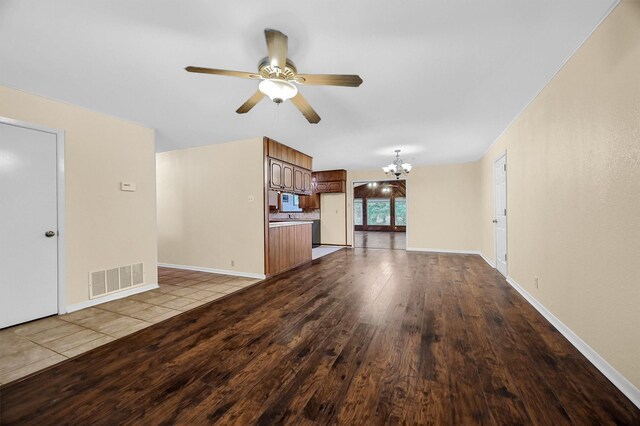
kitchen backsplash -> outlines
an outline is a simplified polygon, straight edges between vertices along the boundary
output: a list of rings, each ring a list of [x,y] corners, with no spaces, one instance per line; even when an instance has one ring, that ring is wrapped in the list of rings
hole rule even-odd
[[[319,209],[314,211],[303,212],[285,213],[269,213],[269,221],[280,220],[288,220],[292,219],[299,220],[320,220],[320,213]]]

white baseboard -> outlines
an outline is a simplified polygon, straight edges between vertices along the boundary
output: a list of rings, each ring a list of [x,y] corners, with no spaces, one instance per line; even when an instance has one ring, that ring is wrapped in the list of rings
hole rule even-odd
[[[486,263],[490,265],[491,267],[495,269],[496,266],[494,262],[493,262],[489,259],[486,257],[485,257],[483,253],[479,252],[478,254],[484,259]]]
[[[115,293],[111,293],[102,297],[92,299],[71,305],[67,305],[66,312],[69,313],[104,303],[147,291],[158,288],[159,287],[157,283],[153,283],[134,287],[121,291]]]
[[[637,388],[576,334],[549,311],[511,277],[506,277],[507,282],[517,291],[540,313],[575,347],[626,396],[640,409],[640,390]]]
[[[467,254],[480,255],[480,251],[464,250],[443,249],[429,248],[421,248],[407,247],[406,249],[407,251],[426,252],[442,253],[461,254]]]
[[[264,279],[267,277],[262,274],[226,270],[209,268],[196,266],[181,265],[162,263],[158,263],[158,267],[164,267],[178,269],[212,273],[235,276],[251,278],[260,279]]]

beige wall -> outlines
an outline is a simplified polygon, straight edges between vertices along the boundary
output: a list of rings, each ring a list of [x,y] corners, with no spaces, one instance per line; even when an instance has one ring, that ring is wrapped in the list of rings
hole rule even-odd
[[[410,249],[424,249],[475,252],[479,251],[480,245],[480,164],[476,162],[463,164],[434,166],[415,166],[406,180],[407,202],[407,244]],[[348,171],[348,220],[348,244],[352,244],[353,214],[352,202],[353,196],[353,181],[389,180],[382,170]]]
[[[346,199],[344,193],[327,193],[321,195],[321,200],[320,204],[321,208],[320,216],[321,220],[321,243],[332,245],[346,245],[346,218],[345,220]]]
[[[57,101],[0,86],[0,116],[63,130],[65,134],[65,179],[66,279],[67,305],[79,303],[89,299],[88,277],[91,271],[143,262],[145,267],[145,284],[157,283],[156,252],[154,130],[139,125]],[[135,182],[137,186],[137,192],[122,192],[119,185],[121,181]]]
[[[160,263],[190,266],[252,274],[264,275],[264,197],[263,142],[261,137],[239,141],[161,153],[157,154],[158,212],[158,257]],[[254,202],[248,201],[252,195]]]
[[[481,161],[482,181],[482,253],[494,261],[492,162],[503,152],[507,150],[508,235],[509,275],[637,387],[640,387],[640,215],[640,1],[623,1],[584,44],[550,83],[498,140]],[[539,289],[534,286],[534,276],[539,276]]]

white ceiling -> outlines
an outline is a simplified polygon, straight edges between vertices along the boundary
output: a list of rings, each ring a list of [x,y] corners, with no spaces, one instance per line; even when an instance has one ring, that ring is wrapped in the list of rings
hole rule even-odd
[[[595,0],[391,1],[287,1],[69,0],[1,0],[0,5],[0,84],[90,108],[156,128],[157,151],[162,151],[266,135],[314,156],[314,169],[378,167],[390,163],[396,148],[402,148],[404,160],[420,165],[472,161],[478,159],[575,50],[613,6],[615,0]],[[357,73],[365,80],[360,88],[300,86],[301,91],[323,119],[318,125],[310,125],[290,102],[277,107],[266,98],[248,114],[238,115],[234,111],[257,89],[257,81],[188,73],[182,69],[190,65],[256,72],[258,61],[266,55],[263,28],[276,28],[289,36],[289,55],[301,73]]]

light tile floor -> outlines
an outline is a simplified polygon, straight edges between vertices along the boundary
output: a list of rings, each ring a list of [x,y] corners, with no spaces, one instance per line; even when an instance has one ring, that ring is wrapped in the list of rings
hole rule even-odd
[[[60,362],[184,312],[220,298],[258,282],[260,280],[246,278],[168,268],[158,268],[159,288],[64,315],[50,317],[0,330],[0,385],[10,382]]]
[[[344,248],[343,246],[336,246],[322,245],[324,246],[319,246],[312,249],[312,260],[314,260],[327,255]]]

